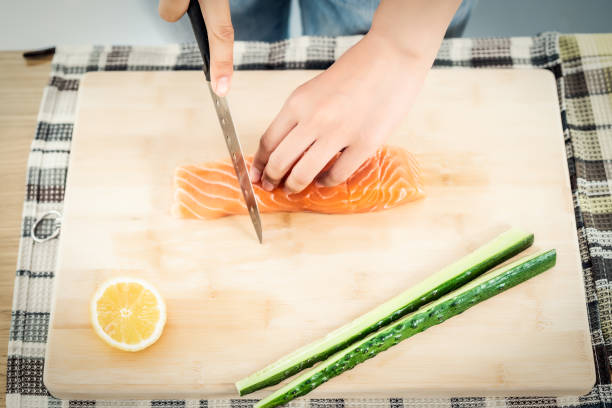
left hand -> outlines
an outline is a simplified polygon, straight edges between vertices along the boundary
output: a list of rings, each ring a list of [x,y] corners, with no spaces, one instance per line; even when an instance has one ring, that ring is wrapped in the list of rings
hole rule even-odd
[[[276,187],[286,175],[285,189],[292,193],[300,192],[308,186],[338,152],[342,152],[331,168],[317,178],[317,182],[324,186],[333,186],[344,182],[369,157],[373,155],[411,107],[414,98],[421,87],[432,61],[412,55],[405,55],[382,38],[370,33],[349,50],[328,69],[296,89],[261,138],[251,169],[251,181],[256,182],[261,180],[263,189],[270,191]]]
[[[407,54],[371,31],[334,63],[330,68],[299,87],[293,92],[262,137],[251,170],[251,181],[256,182],[261,180],[263,188],[269,191],[276,187],[286,175],[285,189],[291,192],[300,192],[316,179],[322,186],[333,186],[344,182],[369,157],[374,154],[387,137],[405,116],[422,85],[433,60],[430,56]],[[336,162],[323,174],[316,178],[322,170],[338,152],[342,152]]]

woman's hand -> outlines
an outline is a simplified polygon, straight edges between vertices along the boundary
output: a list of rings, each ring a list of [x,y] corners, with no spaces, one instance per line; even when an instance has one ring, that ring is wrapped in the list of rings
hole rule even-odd
[[[220,96],[225,96],[230,88],[233,71],[233,55],[234,31],[231,20],[230,11],[229,0],[199,0],[207,30],[210,50],[210,64],[211,84],[216,94]],[[160,0],[158,8],[159,14],[163,19],[170,22],[174,22],[180,19],[186,11],[189,4],[189,0]]]
[[[342,152],[337,161],[316,180],[323,186],[333,186],[343,182],[369,157],[374,153],[409,110],[431,64],[430,60],[417,55],[405,54],[383,38],[371,32],[336,61],[330,68],[296,89],[291,95],[261,138],[251,171],[251,179],[254,183],[261,179],[263,189],[271,190],[277,186],[286,175],[285,189],[291,192],[298,192],[307,187],[338,152]]]
[[[432,64],[447,27],[461,0],[400,0],[382,0],[376,12],[370,32],[342,56],[328,69],[294,91],[263,135],[256,153],[250,175],[253,182],[261,181],[263,189],[270,191],[285,179],[284,186],[290,192],[300,192],[316,179],[322,186],[333,186],[344,182],[368,157],[372,155],[408,112]],[[339,151],[341,155],[324,174],[318,175]]]

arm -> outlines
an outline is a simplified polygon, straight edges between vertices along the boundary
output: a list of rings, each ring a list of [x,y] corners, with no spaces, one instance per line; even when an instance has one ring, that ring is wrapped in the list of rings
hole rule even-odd
[[[379,37],[389,44],[396,48],[397,52],[406,55],[410,55],[418,59],[423,59],[423,63],[427,63],[428,67],[432,64],[444,35],[449,24],[462,0],[412,0],[408,1],[388,0],[382,0],[374,16],[369,35]]]
[[[324,167],[338,152],[343,151],[334,165],[316,180],[322,185],[331,186],[344,182],[381,145],[386,137],[407,113],[432,64],[447,27],[461,0],[382,0],[375,14],[370,31],[328,69],[294,91],[261,138],[251,171],[252,182],[261,181],[264,189],[271,190],[286,176],[285,189],[298,193],[311,183]]]

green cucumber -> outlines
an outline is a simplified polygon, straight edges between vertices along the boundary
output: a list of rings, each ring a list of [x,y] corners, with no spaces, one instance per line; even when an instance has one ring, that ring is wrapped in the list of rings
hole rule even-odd
[[[517,229],[511,229],[456,262],[446,267],[395,297],[349,323],[333,331],[326,336],[307,345],[239,381],[235,385],[240,395],[244,395],[265,387],[276,384],[286,379],[343,349],[366,336],[452,291],[522,251],[533,243],[534,235]]]
[[[515,262],[479,277],[465,286],[440,298],[436,301],[355,343],[347,348],[338,352],[322,363],[306,372],[278,390],[255,404],[254,408],[269,408],[284,404],[293,399],[306,394],[328,380],[352,368],[362,362],[412,336],[463,312],[473,306],[483,301],[525,281],[555,265],[557,252],[553,249],[522,258]]]

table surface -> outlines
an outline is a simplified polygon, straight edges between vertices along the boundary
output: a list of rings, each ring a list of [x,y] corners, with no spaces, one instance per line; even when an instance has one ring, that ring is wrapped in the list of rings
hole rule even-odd
[[[21,223],[21,216],[25,187],[25,173],[29,147],[35,131],[37,114],[44,87],[47,83],[51,65],[51,57],[35,61],[25,61],[21,56],[21,51],[0,52],[0,173],[4,188],[0,190],[0,199],[4,208],[0,212],[0,390],[5,390],[6,382],[7,346],[10,328],[12,295]],[[5,399],[0,397],[0,408],[5,407]]]
[[[0,173],[3,187],[0,191],[0,202],[3,208],[0,212],[0,389],[3,395],[0,399],[0,408],[5,407],[6,371],[9,332],[11,319],[11,304],[21,225],[21,217],[25,188],[26,165],[30,146],[36,127],[36,119],[44,87],[47,83],[51,65],[51,57],[33,61],[23,59],[20,52],[0,52]]]

